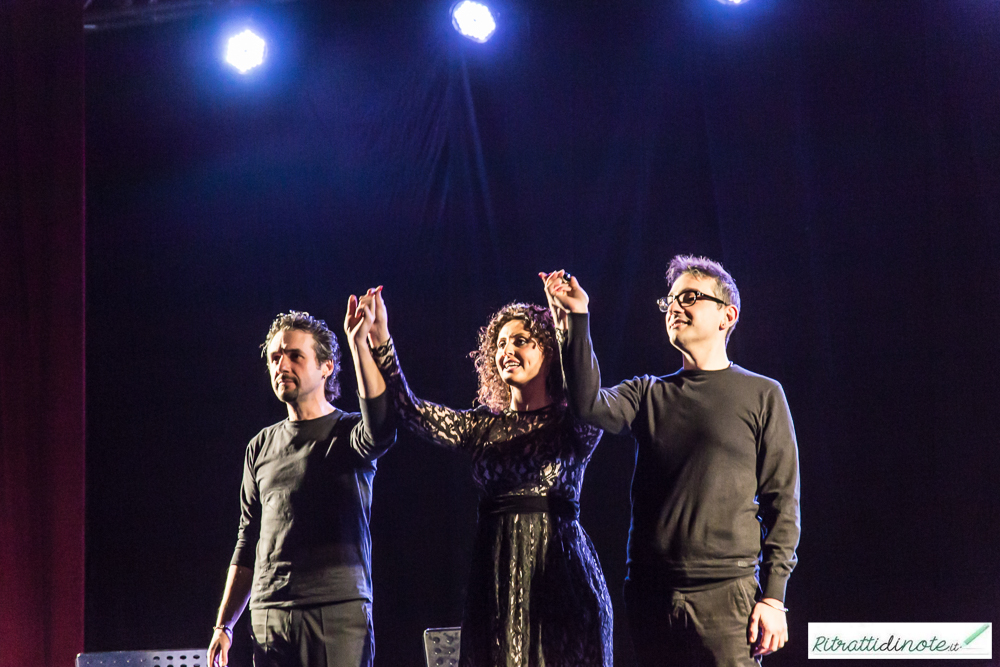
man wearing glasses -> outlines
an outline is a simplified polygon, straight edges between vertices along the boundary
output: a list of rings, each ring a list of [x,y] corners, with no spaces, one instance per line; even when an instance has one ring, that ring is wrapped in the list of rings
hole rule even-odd
[[[612,433],[630,432],[637,441],[636,464],[631,487],[632,505],[625,601],[635,653],[640,665],[730,666],[759,664],[761,656],[783,647],[788,637],[784,599],[787,580],[796,562],[795,550],[800,534],[798,458],[793,426],[781,384],[731,363],[725,348],[740,315],[740,295],[732,278],[718,262],[694,256],[676,256],[667,270],[668,295],[658,300],[671,344],[682,353],[684,367],[671,375],[638,377],[604,389],[589,333],[588,297],[577,280],[562,270],[543,275],[547,297],[560,329],[560,348],[570,410],[585,421]]]

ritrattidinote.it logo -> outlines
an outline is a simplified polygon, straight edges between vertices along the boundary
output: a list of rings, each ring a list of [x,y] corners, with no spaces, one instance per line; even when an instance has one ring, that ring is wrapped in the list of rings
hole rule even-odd
[[[809,659],[970,659],[977,660],[992,659],[992,623],[809,623]]]

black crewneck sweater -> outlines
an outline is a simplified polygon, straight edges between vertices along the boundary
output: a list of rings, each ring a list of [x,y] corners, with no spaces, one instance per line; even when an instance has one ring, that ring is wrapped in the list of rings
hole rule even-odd
[[[784,600],[786,583],[795,564],[800,530],[798,456],[793,426],[781,384],[735,365],[720,371],[680,371],[663,377],[641,376],[607,389],[600,388],[600,372],[590,339],[588,314],[572,314],[560,347],[569,408],[581,419],[611,433],[631,432],[636,441],[636,464],[631,487],[632,515],[628,547],[628,578],[633,581],[676,588],[695,588],[751,573],[759,566],[763,596]]]

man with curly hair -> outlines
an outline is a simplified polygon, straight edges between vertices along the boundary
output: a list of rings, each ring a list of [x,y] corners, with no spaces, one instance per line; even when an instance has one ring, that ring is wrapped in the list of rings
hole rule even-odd
[[[227,666],[233,626],[249,602],[255,666],[371,667],[374,651],[369,524],[372,486],[377,459],[395,442],[395,430],[382,379],[365,341],[373,321],[371,293],[350,299],[345,324],[357,374],[361,414],[344,413],[331,403],[339,394],[340,351],[336,339],[325,323],[303,311],[277,315],[262,346],[272,390],[287,407],[288,418],[261,431],[248,445],[245,458],[238,537],[208,654],[209,666]]]
[[[669,376],[640,376],[608,389],[601,388],[600,372],[589,335],[589,298],[576,279],[561,271],[541,275],[552,310],[562,328],[561,355],[568,402],[572,411],[586,422],[613,433],[631,432],[637,442],[625,600],[636,658],[643,667],[667,665],[736,667],[758,665],[762,655],[781,649],[788,637],[784,600],[786,584],[795,563],[800,530],[797,443],[781,384],[731,363],[726,346],[740,315],[740,294],[731,276],[719,263],[701,257],[679,256],[672,259],[666,276],[671,291],[657,303],[664,314],[670,343],[683,354],[683,368]]]

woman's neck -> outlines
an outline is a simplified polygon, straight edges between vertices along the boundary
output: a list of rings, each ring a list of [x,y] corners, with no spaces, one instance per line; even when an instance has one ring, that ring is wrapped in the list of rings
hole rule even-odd
[[[530,383],[525,387],[510,387],[511,394],[510,409],[519,412],[537,410],[546,407],[554,402],[545,387],[543,383]]]

